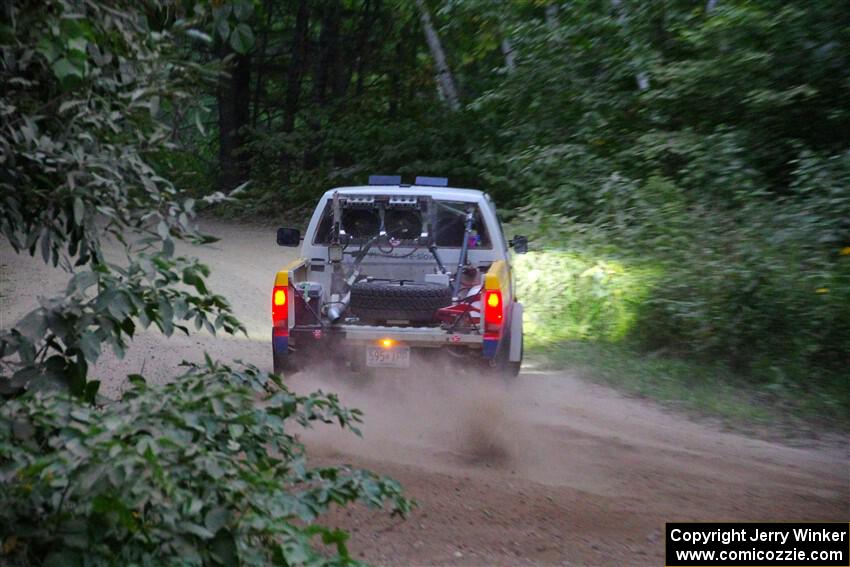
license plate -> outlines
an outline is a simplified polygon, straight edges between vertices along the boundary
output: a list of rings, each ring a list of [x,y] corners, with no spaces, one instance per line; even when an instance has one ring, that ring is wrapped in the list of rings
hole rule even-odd
[[[408,368],[410,365],[410,347],[398,345],[388,349],[377,346],[366,346],[366,365],[369,367],[379,367]]]

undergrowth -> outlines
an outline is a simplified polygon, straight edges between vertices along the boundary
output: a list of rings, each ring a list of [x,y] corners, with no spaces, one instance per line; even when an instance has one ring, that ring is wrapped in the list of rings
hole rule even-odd
[[[829,429],[850,430],[850,395],[845,361],[850,344],[846,330],[849,256],[840,251],[828,257],[819,257],[790,238],[783,249],[773,249],[768,227],[755,221],[734,231],[714,232],[705,226],[725,222],[705,216],[700,223],[683,223],[675,240],[677,249],[657,238],[653,244],[639,234],[626,240],[622,231],[549,218],[511,225],[512,233],[532,232],[532,252],[514,259],[519,297],[525,307],[526,344],[530,352],[544,353],[549,365],[576,368],[588,377],[614,386],[623,391],[737,422],[824,425]],[[702,254],[693,252],[702,245]]]

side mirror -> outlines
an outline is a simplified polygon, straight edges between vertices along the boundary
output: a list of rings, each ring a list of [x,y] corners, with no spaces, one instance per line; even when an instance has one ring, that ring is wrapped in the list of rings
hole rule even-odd
[[[509,245],[513,248],[515,253],[520,254],[524,254],[528,252],[528,240],[526,236],[517,235],[513,239],[509,241]]]
[[[301,241],[300,230],[293,228],[278,228],[276,238],[277,245],[293,247],[299,245]]]

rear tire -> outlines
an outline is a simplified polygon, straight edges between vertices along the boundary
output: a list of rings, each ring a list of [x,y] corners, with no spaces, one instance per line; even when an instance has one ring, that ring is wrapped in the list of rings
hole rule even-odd
[[[484,360],[485,373],[500,376],[507,380],[513,380],[519,375],[521,368],[523,352],[523,340],[521,337],[521,349],[519,361],[509,361],[510,351],[510,345],[509,341],[502,345],[497,353],[495,358],[491,360]]]
[[[295,366],[293,362],[291,353],[282,355],[275,353],[273,355],[273,369],[274,373],[285,377],[288,374],[295,372]]]
[[[521,368],[523,356],[524,344],[524,339],[521,335],[520,340],[520,361],[509,361],[509,352],[508,355],[506,363],[506,377],[513,379],[519,375]]]

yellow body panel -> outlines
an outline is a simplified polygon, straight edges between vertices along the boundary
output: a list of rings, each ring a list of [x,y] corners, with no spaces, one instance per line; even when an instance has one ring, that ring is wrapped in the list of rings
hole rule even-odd
[[[289,272],[298,269],[306,263],[306,258],[298,258],[286,265],[286,266],[276,273],[274,286],[283,286],[285,287],[289,285]]]
[[[493,262],[485,276],[484,288],[491,290],[500,290],[504,291],[508,286],[510,282],[510,276],[507,262],[504,260],[498,260]]]

